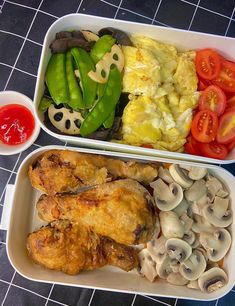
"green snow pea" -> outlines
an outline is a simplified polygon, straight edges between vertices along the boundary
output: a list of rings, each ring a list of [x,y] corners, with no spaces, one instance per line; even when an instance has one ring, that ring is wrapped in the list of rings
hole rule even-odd
[[[43,96],[40,102],[38,107],[39,111],[43,112],[47,112],[46,111],[53,102],[53,100],[47,97]]]
[[[121,92],[121,85],[122,81],[121,74],[115,65],[110,71],[107,83],[104,90],[104,94],[102,96],[98,101],[94,107],[88,114],[82,124],[80,130],[80,135],[84,136],[88,135],[97,130],[104,122],[109,116],[114,109],[119,99]]]
[[[72,109],[76,110],[85,108],[85,104],[82,98],[82,96],[80,88],[74,72],[73,62],[73,58],[71,53],[69,50],[66,54],[66,73],[69,90],[70,98],[68,102],[68,104]]]
[[[112,127],[114,121],[115,115],[115,110],[113,110],[107,119],[104,121],[103,126],[107,129]]]
[[[65,60],[66,55],[62,53],[58,53],[56,54],[52,54],[52,55],[49,61],[46,72],[46,83],[51,96],[53,100],[57,105],[61,103],[67,103],[69,100],[69,92],[66,74],[66,69]]]
[[[85,105],[86,108],[91,108],[95,101],[97,89],[97,83],[92,80],[88,75],[89,71],[95,69],[94,64],[91,58],[87,52],[83,49],[79,48],[72,48],[71,51],[72,55],[74,59],[80,74],[80,79],[82,84],[83,96],[83,101]]]
[[[104,35],[96,41],[90,53],[90,55],[95,64],[102,59],[105,54],[110,51],[113,45],[115,44],[116,40],[110,35]]]

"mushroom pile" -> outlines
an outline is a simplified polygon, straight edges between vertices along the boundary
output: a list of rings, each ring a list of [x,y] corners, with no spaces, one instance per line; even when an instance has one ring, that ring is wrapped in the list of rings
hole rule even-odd
[[[159,215],[161,231],[155,234],[151,241],[148,242],[146,247],[140,251],[139,255],[140,263],[140,274],[152,282],[158,277],[174,285],[187,285],[188,288],[199,289],[204,292],[212,292],[225,285],[228,281],[228,277],[222,267],[223,259],[229,250],[231,243],[231,236],[227,227],[231,224],[233,219],[230,204],[229,193],[221,181],[210,173],[204,168],[172,164],[169,168],[159,167],[159,177],[149,185],[153,188],[153,194],[156,205],[160,211]]]

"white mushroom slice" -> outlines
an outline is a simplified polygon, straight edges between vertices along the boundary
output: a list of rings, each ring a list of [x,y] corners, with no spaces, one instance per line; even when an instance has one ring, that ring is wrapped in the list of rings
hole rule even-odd
[[[190,229],[191,230],[193,223],[193,219],[192,219],[187,215],[188,214],[184,212],[180,217],[180,221],[182,222],[184,226],[184,229],[187,233]]]
[[[61,132],[70,135],[79,135],[80,133],[80,126],[84,119],[83,118],[80,113],[81,112],[73,111],[64,107],[60,108],[56,108],[52,103],[48,109],[48,115],[49,119],[53,125],[55,127]]]
[[[186,200],[190,202],[198,201],[200,199],[207,193],[206,182],[202,179],[195,181],[191,187],[187,190],[184,193]]]
[[[157,273],[160,278],[166,279],[168,275],[172,272],[172,270],[170,266],[171,261],[170,257],[166,254],[164,254],[164,256],[161,261],[162,262],[157,263],[156,269],[157,267]]]
[[[159,166],[158,174],[159,178],[160,178],[164,181],[169,184],[174,182],[173,178],[172,178],[168,169],[161,166],[160,168]]]
[[[110,70],[110,68],[113,64],[117,67],[120,72],[123,70],[124,64],[124,56],[121,49],[118,45],[114,44],[111,49],[111,51],[106,53],[101,60],[97,63],[95,67],[95,71],[92,70],[88,72],[88,76],[93,80],[96,82],[103,84],[107,82]]]
[[[198,200],[193,202],[190,207],[192,212],[192,213],[197,214],[202,216],[202,210],[204,206],[208,204],[207,197],[207,193],[206,193]]]
[[[198,280],[194,280],[196,281],[190,281],[187,285],[188,288],[198,290],[200,289],[198,284]]]
[[[182,238],[182,239],[192,246],[195,241],[196,237],[194,232],[190,230],[190,231],[185,232],[183,237]]]
[[[167,277],[167,282],[169,282],[171,284],[181,286],[186,285],[189,281],[183,277],[180,273],[170,273]]]
[[[192,248],[191,247],[188,243],[183,240],[176,238],[171,238],[167,240],[165,245],[166,249],[166,251],[171,259],[176,259],[180,262],[183,262],[187,260],[190,256],[192,252]]]
[[[169,168],[169,171],[171,175],[175,181],[176,182],[184,188],[188,188],[193,184],[193,180],[190,179],[187,174],[187,171],[181,168],[180,167],[179,165],[175,164],[171,164]]]
[[[162,230],[162,234],[167,238],[182,238],[184,234],[184,227],[182,223],[179,219],[177,215],[177,214],[172,211],[164,212],[163,210],[159,215],[161,228]]]
[[[191,246],[193,249],[197,248],[201,245],[199,239],[198,235],[197,237],[198,234],[195,234],[195,240],[191,245]]]
[[[183,191],[180,185],[179,185],[175,183],[167,184],[161,179],[157,179],[157,180],[151,183],[150,185],[153,189],[154,190],[153,194],[154,196],[155,202],[158,208],[163,211],[168,211],[173,209],[182,201],[183,197]]]
[[[215,229],[215,227],[210,223],[202,216],[195,214],[193,216],[194,223],[193,221],[192,229],[195,233],[208,232],[213,232]]]
[[[150,241],[147,244],[147,249],[154,260],[158,263],[161,261],[165,253],[166,253],[165,248],[166,239],[162,234],[162,236],[156,239],[157,238],[154,238]]]
[[[205,206],[202,211],[204,218],[205,218],[212,224],[217,227],[225,227],[229,226],[232,222],[233,219],[232,210],[229,209],[229,200],[228,198],[224,199],[216,196],[214,202],[214,203]]]
[[[180,264],[178,261],[179,260],[174,259],[172,261],[171,259],[170,266],[170,267],[173,273],[178,273],[179,272]]]
[[[199,240],[202,245],[207,252],[208,259],[212,261],[212,262],[216,262],[222,259],[227,253],[231,245],[231,237],[228,231],[224,229],[218,229],[212,233],[205,232],[201,232]]]
[[[199,278],[201,274],[205,271],[207,264],[205,259],[203,255],[200,251],[196,250],[194,250],[189,258],[180,265],[179,271],[184,278],[190,280],[195,280]]]
[[[206,168],[198,167],[192,167],[194,166],[190,167],[188,174],[189,178],[191,178],[193,180],[199,180],[205,177],[207,173],[207,169]]]
[[[213,202],[216,195],[217,195],[223,198],[227,197],[229,194],[228,192],[220,181],[215,177],[211,175],[208,175],[206,185],[208,189],[208,197],[211,203],[212,202]]]
[[[157,276],[156,265],[156,263],[155,263],[147,249],[142,249],[144,250],[140,251],[138,255],[140,263],[140,271],[139,271],[141,275],[146,277],[149,281],[153,282]]]
[[[97,41],[100,37],[96,34],[90,31],[86,30],[81,30],[82,33],[84,37],[88,42]]]
[[[183,199],[179,205],[175,208],[172,210],[180,217],[185,211],[186,213],[189,207],[189,203],[183,198]]]
[[[226,273],[222,269],[215,267],[203,273],[198,280],[198,284],[201,291],[209,293],[213,292],[224,286],[228,281],[228,278]]]

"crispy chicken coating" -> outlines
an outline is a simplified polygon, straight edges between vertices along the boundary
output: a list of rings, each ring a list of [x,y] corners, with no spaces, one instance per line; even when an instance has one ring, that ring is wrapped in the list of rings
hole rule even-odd
[[[143,183],[147,184],[154,180],[157,176],[157,167],[154,163],[153,165],[133,162],[126,162],[99,155],[88,154],[65,150],[51,150],[44,153],[33,162],[29,169],[29,176],[32,186],[47,194],[53,195],[57,193],[61,193],[75,191],[80,188],[100,184],[117,179],[124,178],[131,178]]]
[[[67,221],[57,221],[52,224],[42,228],[37,231],[30,234],[27,239],[27,247],[30,257],[37,263],[47,268],[64,272],[68,274],[74,275],[84,270],[92,270],[108,265],[116,266],[126,271],[130,271],[138,266],[138,260],[137,253],[134,248],[119,244],[108,238],[100,236],[85,227],[78,224],[72,224]]]
[[[78,222],[91,229],[99,235],[110,237],[117,242],[124,244],[135,244],[144,243],[151,239],[153,233],[156,220],[155,208],[151,196],[145,187],[136,181],[131,179],[125,179],[98,185],[96,187],[77,194],[56,195],[54,196],[42,195],[37,204],[38,216],[45,221],[50,222],[59,219],[66,219],[72,222]]]

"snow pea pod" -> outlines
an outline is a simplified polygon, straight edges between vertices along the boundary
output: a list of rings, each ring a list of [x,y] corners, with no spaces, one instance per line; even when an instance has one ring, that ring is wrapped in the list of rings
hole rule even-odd
[[[46,72],[46,83],[51,96],[53,100],[56,104],[65,103],[69,102],[69,92],[66,74],[65,57],[66,55],[62,53],[57,53],[59,54],[52,54],[52,55],[49,61]]]
[[[85,108],[85,104],[82,98],[82,94],[75,75],[73,65],[73,59],[72,55],[70,51],[69,50],[66,54],[66,72],[69,90],[70,98],[68,102],[68,104],[72,109],[76,110]]]
[[[53,102],[52,99],[51,99],[47,97],[43,96],[40,102],[38,107],[39,111],[44,112],[46,112],[49,107]]]
[[[83,101],[85,105],[86,108],[91,108],[95,101],[97,88],[97,83],[92,80],[88,75],[88,72],[95,69],[94,64],[91,58],[87,52],[83,49],[79,48],[72,48],[71,51],[72,55],[74,59],[80,74],[80,79],[82,84],[83,96]]]
[[[114,109],[106,120],[105,120],[103,124],[104,128],[108,128],[107,129],[112,127],[114,121],[115,115],[115,111]]]
[[[116,40],[110,35],[105,35],[103,36],[97,40],[92,49],[90,53],[90,55],[95,64],[100,60],[101,60],[106,53],[110,51],[113,45],[115,44]]]
[[[82,124],[80,130],[81,135],[84,136],[88,135],[97,130],[104,122],[109,116],[114,109],[119,99],[121,92],[121,83],[122,81],[121,74],[115,65],[110,71],[107,83],[106,84],[103,95],[93,108],[88,114]]]

